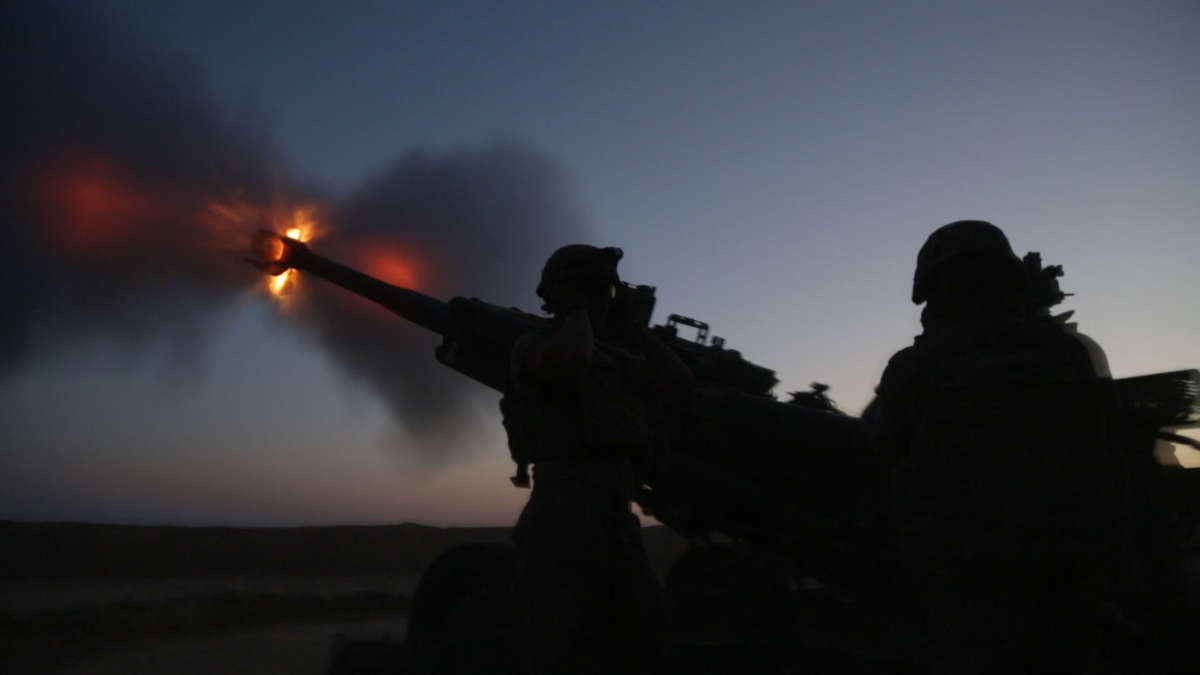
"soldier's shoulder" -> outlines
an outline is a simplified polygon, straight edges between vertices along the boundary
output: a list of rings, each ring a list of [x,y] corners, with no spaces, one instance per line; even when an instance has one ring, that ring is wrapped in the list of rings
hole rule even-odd
[[[1100,344],[1088,335],[1080,332],[1072,328],[1062,331],[1064,338],[1070,342],[1072,346],[1091,370],[1095,376],[1103,378],[1111,378],[1107,356]]]
[[[1076,329],[1074,324],[1059,324],[1047,321],[1033,324],[1046,341],[1053,345],[1055,351],[1062,362],[1073,366],[1076,370],[1084,375],[1105,378],[1111,377],[1107,357],[1103,349],[1096,340]]]
[[[895,367],[899,368],[906,367],[917,359],[917,348],[914,344],[900,349],[891,356],[888,361],[888,367]]]
[[[892,384],[910,380],[918,369],[918,349],[914,346],[907,346],[894,353],[889,359],[881,377],[879,389],[882,392],[889,388]]]

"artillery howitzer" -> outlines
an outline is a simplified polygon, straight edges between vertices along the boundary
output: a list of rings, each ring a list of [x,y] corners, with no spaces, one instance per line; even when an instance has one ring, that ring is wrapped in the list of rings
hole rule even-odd
[[[697,385],[690,407],[652,410],[659,434],[644,483],[634,498],[643,510],[677,532],[698,542],[715,536],[736,542],[740,558],[730,567],[728,548],[715,557],[725,574],[761,574],[764,569],[791,580],[814,579],[857,606],[859,613],[883,612],[894,619],[913,598],[892,573],[902,567],[890,543],[882,502],[887,478],[872,461],[865,423],[832,408],[821,384],[785,403],[771,393],[777,381],[774,371],[748,361],[717,337],[708,338],[708,324],[672,313],[664,325],[650,326],[655,288],[622,283],[618,288],[616,305],[623,319],[601,340],[622,345],[627,333],[647,329],[673,350],[694,373]],[[441,363],[503,394],[508,386],[509,354],[520,335],[548,330],[547,318],[461,296],[446,302],[374,278],[313,253],[304,243],[263,231],[255,238],[253,264],[273,275],[295,267],[380,304],[404,318],[443,337],[434,354]],[[1192,425],[1199,421],[1200,371],[1182,371],[1116,381],[1118,393],[1147,454],[1160,428]],[[704,567],[705,548],[676,566],[686,572],[677,586],[720,585]],[[1062,271],[1027,259],[1032,273],[1053,286],[1047,306],[1063,298],[1054,280]],[[519,464],[513,483],[528,485],[525,469]],[[693,340],[680,336],[680,327],[695,329]],[[764,613],[768,620],[791,614],[785,611]],[[796,592],[780,584],[780,594]],[[670,574],[666,592],[673,594]]]
[[[832,505],[846,500],[827,498],[857,483],[857,473],[867,468],[865,428],[859,419],[805,405],[779,402],[770,392],[777,382],[774,371],[748,361],[717,337],[709,337],[709,327],[701,321],[673,314],[664,325],[650,326],[655,288],[622,283],[616,301],[627,321],[609,321],[631,331],[647,327],[691,368],[698,384],[691,410],[656,411],[663,433],[644,489],[637,495],[639,506],[687,537],[701,538],[718,533],[787,555],[801,551],[819,557],[826,546],[813,547],[811,527],[841,528],[825,522],[824,514],[837,523],[847,519],[843,509]],[[508,385],[509,354],[520,335],[548,329],[547,318],[461,296],[446,302],[384,282],[316,254],[299,241],[264,232],[255,240],[256,265],[271,274],[294,268],[322,278],[381,305],[404,318],[442,336],[434,355],[441,363],[503,394]],[[621,329],[603,337],[621,343]],[[682,328],[695,329],[694,339],[680,335]]]

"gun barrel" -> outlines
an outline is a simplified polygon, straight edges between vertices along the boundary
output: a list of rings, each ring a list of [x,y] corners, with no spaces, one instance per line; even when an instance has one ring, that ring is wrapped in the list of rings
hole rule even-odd
[[[406,319],[440,335],[445,335],[451,323],[448,304],[414,290],[393,285],[311,252],[305,245],[294,246],[288,259],[288,265],[326,280],[351,292],[376,302]]]

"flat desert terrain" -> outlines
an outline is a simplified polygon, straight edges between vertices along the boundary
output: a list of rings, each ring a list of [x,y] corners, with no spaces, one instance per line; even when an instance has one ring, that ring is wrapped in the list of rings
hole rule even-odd
[[[242,673],[264,675],[323,675],[329,663],[331,638],[338,633],[361,638],[386,636],[397,640],[403,636],[404,620],[391,620],[330,622],[253,628],[227,634],[186,637],[154,644],[110,651],[63,668],[57,671],[66,675],[209,675],[216,673],[234,675]]]
[[[510,528],[437,528],[415,525],[282,528],[166,527],[0,521],[0,534],[11,554],[0,559],[0,673],[323,673],[328,664],[332,637],[338,633],[360,638],[386,636],[402,641],[409,600],[422,571],[439,553],[456,545],[481,541],[508,542]],[[664,527],[646,529],[647,550],[661,575],[689,544]]]

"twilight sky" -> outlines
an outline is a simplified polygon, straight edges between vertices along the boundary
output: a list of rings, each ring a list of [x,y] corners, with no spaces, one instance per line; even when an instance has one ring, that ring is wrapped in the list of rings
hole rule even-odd
[[[3,178],[102,162],[108,175],[136,175],[145,190],[113,207],[175,228],[181,203],[222,196],[286,193],[327,204],[314,249],[348,254],[384,237],[414,264],[416,286],[441,296],[464,294],[535,310],[538,265],[556,246],[577,240],[624,247],[623,277],[658,287],[657,322],[673,311],[703,319],[747,357],[778,371],[780,395],[820,379],[851,413],[863,408],[888,357],[920,330],[909,292],[916,251],[930,231],[949,220],[980,217],[1005,229],[1019,254],[1031,249],[1066,269],[1067,309],[1106,350],[1115,376],[1200,366],[1200,7],[1195,2],[781,3],[404,3],[347,2],[105,2],[86,12],[67,2],[60,13],[8,8],[4,70],[29,110],[6,113],[6,147],[21,147]],[[126,234],[120,274],[96,248],[43,253],[55,266],[21,266],[0,278],[19,330],[0,366],[0,518],[203,524],[375,523],[504,524],[513,521],[527,494],[514,488],[493,395],[432,364],[435,341],[302,283],[281,307],[231,250],[219,258],[231,271],[189,266],[186,222],[159,241],[138,229]],[[4,233],[37,242],[42,219],[5,206]],[[463,214],[459,194],[487,210]],[[95,245],[92,235],[50,241]]]

